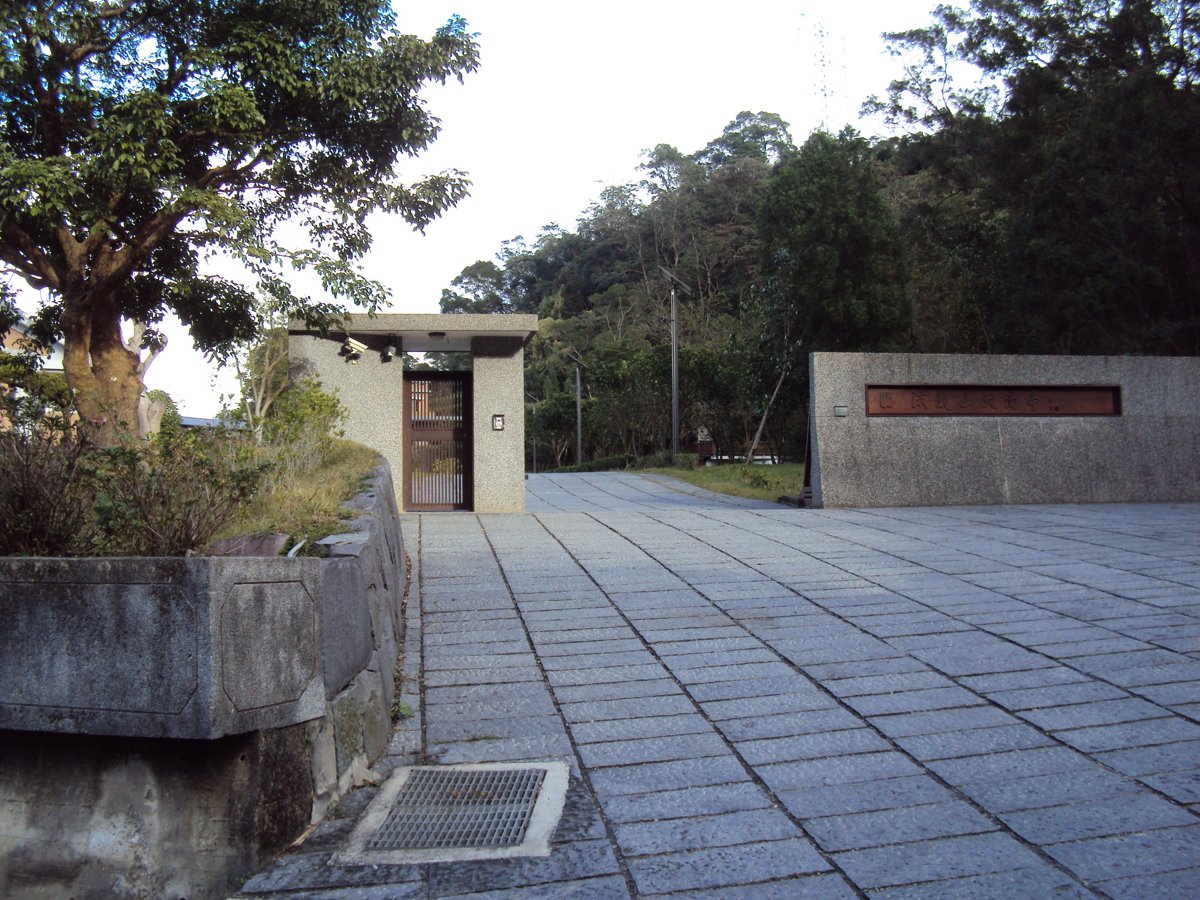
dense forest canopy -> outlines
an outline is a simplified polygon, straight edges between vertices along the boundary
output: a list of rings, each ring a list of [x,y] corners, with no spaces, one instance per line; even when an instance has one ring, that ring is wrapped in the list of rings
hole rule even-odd
[[[582,367],[585,458],[647,454],[670,446],[669,271],[691,290],[680,294],[682,443],[706,428],[722,454],[745,454],[776,383],[784,382],[767,424],[768,445],[777,453],[802,457],[807,415],[805,354],[814,350],[1084,354],[1197,354],[1200,348],[1200,111],[1196,3],[1143,0],[1044,2],[977,0],[967,9],[939,6],[929,26],[888,36],[904,73],[867,106],[892,122],[898,136],[871,140],[852,131],[813,133],[797,147],[779,115],[742,112],[707,146],[691,154],[663,144],[647,152],[640,182],[607,188],[572,231],[550,226],[531,242],[518,238],[506,243],[495,260],[472,263],[442,295],[446,312],[538,312],[540,330],[527,355],[528,430],[543,467],[574,462],[574,369]]]

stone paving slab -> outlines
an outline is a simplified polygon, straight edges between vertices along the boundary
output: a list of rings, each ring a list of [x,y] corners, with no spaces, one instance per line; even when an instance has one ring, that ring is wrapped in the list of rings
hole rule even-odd
[[[722,497],[677,482],[627,473],[530,476],[527,515],[428,514],[403,518],[416,578],[408,612],[403,688],[415,715],[402,721],[379,773],[409,762],[566,759],[572,783],[549,858],[360,869],[326,864],[375,789],[351,793],[339,814],[242,889],[245,897],[801,897],[1160,897],[1193,895],[1200,876],[1200,504],[803,511]]]

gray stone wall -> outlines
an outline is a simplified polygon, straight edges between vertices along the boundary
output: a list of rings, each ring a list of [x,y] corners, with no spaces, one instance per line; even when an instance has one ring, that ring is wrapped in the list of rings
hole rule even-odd
[[[0,559],[0,660],[0,729],[86,734],[207,739],[301,723],[322,715],[323,685],[320,663],[320,562],[315,559],[198,557],[190,558]]]
[[[810,357],[810,407],[813,505],[831,507],[1023,504],[1085,502],[1193,501],[1200,499],[1200,358],[1080,357],[813,353]],[[864,392],[867,384],[974,385],[1116,385],[1121,388],[1122,414],[1112,417],[867,417]]]
[[[227,898],[261,864],[286,848],[308,823],[311,801],[310,746],[304,725],[206,741],[85,736],[30,732],[0,732],[0,896],[13,900],[140,898]]]
[[[353,785],[362,782],[369,764],[384,753],[391,733],[391,707],[399,688],[395,681],[397,662],[404,639],[403,599],[406,583],[406,560],[390,469],[385,462],[376,472],[368,489],[349,504],[358,514],[343,533],[321,540],[330,555],[321,560],[322,652],[326,696],[325,715],[312,730],[313,758],[313,821],[318,820]]]
[[[525,504],[523,341],[518,339],[504,338],[477,338],[472,342],[473,362],[474,469],[474,511],[479,512],[524,512]],[[504,430],[493,429],[493,418],[496,414],[504,417]]]
[[[403,474],[403,362],[397,357],[384,362],[378,352],[366,352],[355,362],[338,353],[342,340],[292,332],[289,337],[289,355],[296,369],[318,378],[326,391],[334,392],[349,413],[345,428],[345,437],[379,451],[388,462],[396,479]],[[398,480],[393,488],[399,497],[403,495]]]
[[[388,746],[397,657],[404,638],[402,608],[407,568],[390,473],[385,463],[373,475],[369,488],[348,505],[354,514],[344,533],[322,541],[330,554],[324,559],[221,559],[214,602],[211,579],[199,579],[208,595],[187,595],[208,560],[0,560],[0,611],[13,626],[0,634],[0,897],[224,897],[367,776],[367,768]],[[287,701],[284,718],[251,705],[300,688],[306,705]],[[268,569],[274,575],[268,590],[241,590]],[[221,712],[241,705],[250,717],[237,719]],[[83,588],[97,583],[103,588],[94,601]],[[226,618],[225,645],[212,638]],[[289,599],[279,584],[300,584]],[[47,576],[40,589],[32,589],[34,575]]]

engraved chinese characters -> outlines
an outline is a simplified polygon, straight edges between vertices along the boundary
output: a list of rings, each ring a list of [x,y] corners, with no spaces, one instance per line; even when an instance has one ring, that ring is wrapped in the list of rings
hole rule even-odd
[[[871,416],[1120,416],[1120,387],[1113,386],[1069,385],[1065,386],[1011,385],[867,385],[866,390],[866,415]]]

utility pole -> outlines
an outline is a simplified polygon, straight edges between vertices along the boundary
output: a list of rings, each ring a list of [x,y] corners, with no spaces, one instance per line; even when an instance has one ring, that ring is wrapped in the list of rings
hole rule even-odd
[[[670,287],[671,306],[670,311],[671,367],[671,400],[672,420],[671,451],[673,457],[679,454],[679,434],[680,430],[678,384],[678,315],[676,285],[690,295],[691,291],[674,273],[661,266],[660,271],[667,277]]]
[[[672,466],[674,463],[674,456],[678,454],[679,417],[678,388],[678,323],[676,286],[672,280],[671,287],[670,335],[671,339],[671,388],[672,432],[671,436]]]
[[[576,414],[576,463],[580,465],[583,461],[582,440],[581,384],[581,379],[580,366],[577,362],[575,369]]]
[[[532,429],[531,437],[532,451],[532,473],[537,475],[537,429],[536,425],[537,405],[537,400],[526,391],[526,399],[530,402]]]
[[[576,464],[583,463],[582,438],[582,404],[581,369],[589,368],[574,349],[568,349],[567,354],[575,364],[576,423]]]

